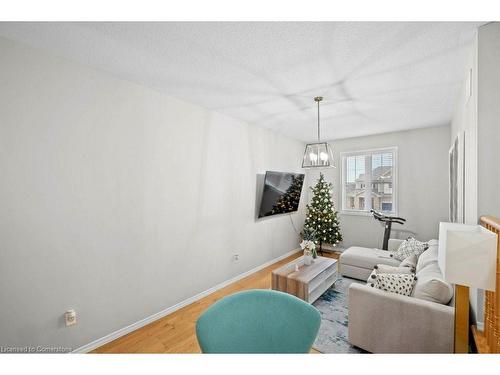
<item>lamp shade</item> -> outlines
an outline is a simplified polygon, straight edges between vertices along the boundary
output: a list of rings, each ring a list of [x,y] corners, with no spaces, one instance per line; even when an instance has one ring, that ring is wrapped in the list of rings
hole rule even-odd
[[[335,167],[333,157],[332,149],[330,145],[325,142],[320,143],[307,144],[305,149],[302,166],[304,168],[324,168]]]
[[[439,230],[439,241],[438,262],[445,278],[448,282],[475,288],[493,291],[495,290],[496,254],[497,235],[483,227],[479,225],[468,225],[462,224],[441,222]]]

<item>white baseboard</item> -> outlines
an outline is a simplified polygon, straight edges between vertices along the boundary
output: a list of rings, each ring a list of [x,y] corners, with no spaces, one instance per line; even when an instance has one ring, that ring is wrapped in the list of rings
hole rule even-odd
[[[111,333],[105,336],[80,347],[72,351],[72,353],[87,353],[101,346],[153,322],[174,312],[179,309],[197,301],[202,298],[207,296],[226,286],[242,279],[273,264],[300,251],[300,249],[295,249],[265,263],[261,265],[223,282],[211,288],[152,315],[132,324]]]

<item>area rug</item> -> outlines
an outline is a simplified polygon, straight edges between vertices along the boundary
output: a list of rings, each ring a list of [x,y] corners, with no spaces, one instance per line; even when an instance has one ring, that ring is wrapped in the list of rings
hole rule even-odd
[[[316,341],[312,347],[322,353],[366,353],[362,349],[352,346],[348,341],[348,289],[350,284],[362,282],[353,279],[340,277],[331,288],[324,293],[313,305],[320,311],[322,319],[320,329]]]

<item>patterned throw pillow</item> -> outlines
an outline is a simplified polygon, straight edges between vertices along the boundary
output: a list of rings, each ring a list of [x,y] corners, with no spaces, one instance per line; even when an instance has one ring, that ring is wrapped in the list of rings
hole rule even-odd
[[[407,296],[411,295],[412,290],[416,280],[415,274],[391,274],[377,273],[375,279],[369,285],[373,287],[384,291],[403,295]]]
[[[398,267],[387,265],[381,264],[377,264],[379,265],[374,266],[374,268],[367,280],[367,284],[370,284],[374,282],[378,273],[397,274],[406,274],[415,273],[415,269],[410,267]]]
[[[417,257],[425,251],[429,247],[428,243],[419,241],[412,237],[408,237],[405,241],[404,240],[394,254],[394,258],[402,261],[412,255],[416,255]]]

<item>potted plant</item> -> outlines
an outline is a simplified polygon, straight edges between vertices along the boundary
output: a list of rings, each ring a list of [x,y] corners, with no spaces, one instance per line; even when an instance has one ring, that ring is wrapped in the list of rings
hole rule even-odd
[[[300,245],[301,248],[304,252],[304,263],[309,266],[317,256],[315,241],[316,239],[315,235],[315,231],[310,229],[305,228],[302,233],[302,241]]]

